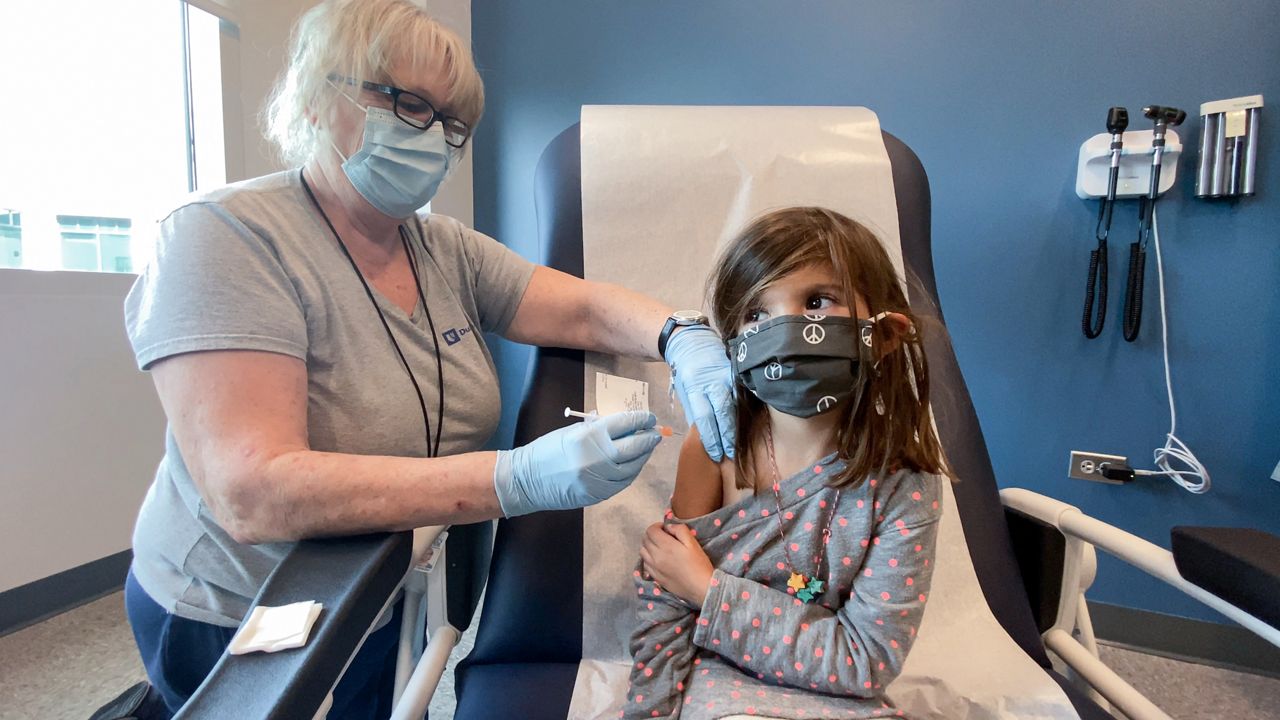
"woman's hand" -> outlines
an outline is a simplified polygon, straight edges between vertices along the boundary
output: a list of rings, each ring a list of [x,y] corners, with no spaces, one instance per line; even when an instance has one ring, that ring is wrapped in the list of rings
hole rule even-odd
[[[640,552],[645,571],[663,588],[695,607],[700,607],[709,587],[713,572],[712,563],[687,526],[678,524],[665,526],[661,523],[655,523],[646,529]]]
[[[736,432],[733,390],[733,375],[723,341],[713,329],[705,326],[691,326],[675,331],[668,344],[665,358],[672,369],[672,378],[690,427],[696,424],[708,457],[717,462],[726,457],[733,458]]]

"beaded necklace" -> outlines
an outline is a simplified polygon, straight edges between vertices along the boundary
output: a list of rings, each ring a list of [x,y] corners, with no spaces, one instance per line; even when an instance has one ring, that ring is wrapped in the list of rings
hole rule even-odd
[[[776,516],[785,559],[790,575],[787,584],[789,591],[805,603],[814,603],[824,590],[825,580],[821,579],[826,547],[830,537],[832,524],[842,491],[837,489],[825,526],[822,530],[823,541],[814,560],[816,565],[814,575],[809,577],[797,571],[795,564],[791,561],[789,547],[783,523],[780,489],[780,478],[775,458],[771,426],[766,426],[766,441],[770,465],[773,476],[772,486],[777,506]]]

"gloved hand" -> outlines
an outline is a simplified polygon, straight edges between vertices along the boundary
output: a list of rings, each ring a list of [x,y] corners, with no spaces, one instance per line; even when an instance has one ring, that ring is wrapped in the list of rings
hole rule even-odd
[[[733,458],[736,429],[732,372],[723,341],[713,329],[699,324],[680,330],[672,335],[666,348],[666,359],[672,370],[672,378],[689,425],[696,424],[704,447],[709,457],[718,463],[726,454]]]
[[[499,451],[494,474],[494,485],[504,516],[510,517],[546,510],[576,509],[608,499],[630,485],[662,437],[654,428],[657,418],[650,412],[628,411],[591,419],[555,430],[524,446],[507,451]]]

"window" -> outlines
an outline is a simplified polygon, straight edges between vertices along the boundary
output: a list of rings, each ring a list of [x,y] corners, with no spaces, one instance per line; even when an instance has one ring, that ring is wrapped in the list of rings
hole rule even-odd
[[[208,12],[174,0],[136,0],[110,4],[97,0],[51,0],[47,2],[0,3],[0,27],[23,28],[0,41],[0,67],[5,67],[5,102],[0,113],[0,268],[134,273],[150,259],[155,223],[189,192],[226,183],[223,113],[222,51],[235,29]]]
[[[8,209],[0,208],[0,268],[7,267],[11,268],[22,267],[22,240],[21,213]]]

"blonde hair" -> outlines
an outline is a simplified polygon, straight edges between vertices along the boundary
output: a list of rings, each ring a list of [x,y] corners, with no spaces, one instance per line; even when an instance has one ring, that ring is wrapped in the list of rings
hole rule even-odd
[[[881,359],[875,369],[860,362],[858,384],[865,390],[841,411],[836,441],[840,457],[848,462],[845,469],[827,482],[834,487],[856,486],[865,479],[901,468],[945,475],[948,471],[941,443],[933,427],[929,405],[930,381],[923,341],[923,317],[912,311],[893,265],[876,235],[863,225],[835,211],[818,207],[791,207],[768,213],[748,225],[724,248],[707,283],[714,325],[725,339],[739,334],[748,313],[769,286],[800,268],[817,265],[830,268],[843,289],[847,304],[852,308],[855,296],[862,295],[872,316],[883,311],[901,313],[911,321],[914,330]],[[768,420],[765,405],[735,377],[736,412],[736,483],[739,488],[756,487],[758,440]],[[872,336],[873,355],[879,357],[888,337],[878,324]]]
[[[483,85],[471,55],[461,38],[408,0],[326,0],[305,13],[295,25],[290,42],[288,67],[275,84],[264,114],[265,133],[276,144],[281,160],[290,165],[303,165],[313,157],[325,130],[309,118],[326,116],[339,92],[327,78],[333,73],[354,79],[392,85],[391,69],[402,63],[417,69],[425,59],[438,63],[444,72],[449,95],[445,101],[450,113],[474,128],[483,113],[484,98]]]

